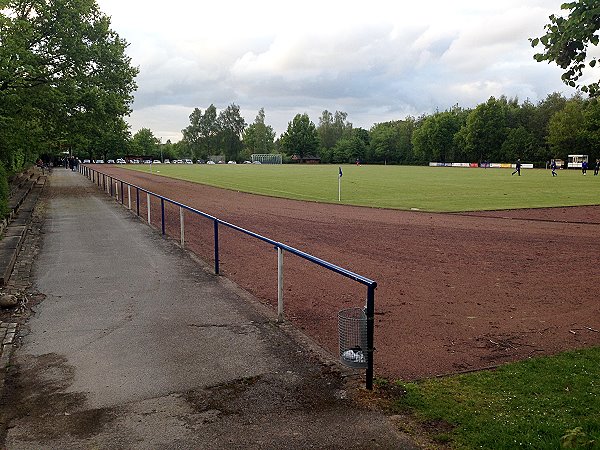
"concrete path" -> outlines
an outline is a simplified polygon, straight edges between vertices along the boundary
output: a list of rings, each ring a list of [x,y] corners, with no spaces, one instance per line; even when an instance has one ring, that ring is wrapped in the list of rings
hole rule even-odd
[[[117,449],[222,448],[414,448],[408,439],[400,434],[386,416],[361,408],[345,397],[349,396],[335,365],[325,363],[273,321],[251,298],[220,277],[212,275],[171,242],[164,239],[102,193],[85,178],[74,172],[57,169],[50,178],[41,201],[45,216],[42,245],[32,271],[34,289],[45,296],[27,326],[21,328],[22,344],[13,354],[12,367],[7,378],[1,410],[5,427],[4,444],[8,449],[71,448]]]

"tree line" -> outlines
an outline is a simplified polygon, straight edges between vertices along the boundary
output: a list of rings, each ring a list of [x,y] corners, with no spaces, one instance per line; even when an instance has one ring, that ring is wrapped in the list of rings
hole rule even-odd
[[[252,124],[247,126],[237,105],[232,104],[220,112],[211,104],[204,112],[196,107],[190,116],[190,124],[182,131],[183,139],[176,143],[161,144],[148,129],[142,129],[133,136],[129,150],[154,157],[182,158],[205,159],[212,155],[221,155],[228,160],[246,160],[254,153],[283,153],[289,162],[293,156],[300,158],[317,157],[324,163],[352,163],[356,162],[382,164],[426,164],[431,161],[442,162],[510,162],[517,159],[543,166],[551,159],[566,159],[568,154],[588,154],[592,160],[600,157],[600,106],[595,98],[583,98],[580,93],[568,98],[559,93],[553,93],[535,104],[527,100],[521,103],[516,99],[492,97],[473,108],[463,108],[457,105],[444,111],[375,124],[368,130],[353,126],[345,112],[324,110],[315,125],[307,114],[297,114],[288,124],[287,130],[277,138],[273,128],[265,123],[265,110],[261,108]]]

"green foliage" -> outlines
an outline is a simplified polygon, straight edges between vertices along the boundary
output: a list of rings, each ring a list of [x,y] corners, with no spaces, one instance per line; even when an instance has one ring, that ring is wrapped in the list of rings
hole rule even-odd
[[[127,43],[111,30],[109,18],[102,14],[94,0],[45,0],[33,2],[24,0],[9,0],[2,3],[0,11],[0,126],[0,157],[7,168],[16,169],[34,162],[40,153],[57,154],[68,147],[78,154],[92,154],[102,148],[111,151],[123,148],[129,134],[123,118],[130,110],[137,72],[125,54]]]
[[[538,169],[530,170],[524,169],[521,177],[510,177],[511,170],[498,169],[450,168],[380,165],[344,165],[343,169],[342,188],[342,203],[362,206],[439,211],[489,210],[540,207],[587,205],[598,204],[600,196],[600,184],[597,177],[582,177],[580,171],[568,170],[561,171],[559,177],[552,177],[549,170]],[[161,167],[161,175],[168,176],[240,191],[303,200],[337,203],[338,165],[240,165],[174,165]],[[151,170],[148,166],[128,166],[137,170]]]
[[[239,106],[235,104],[231,104],[219,114],[217,121],[219,128],[219,140],[221,145],[221,149],[224,151],[225,155],[228,160],[237,160],[242,147],[242,142],[241,138],[246,126],[245,120],[241,117]]]
[[[160,140],[154,136],[151,130],[147,128],[143,128],[136,132],[132,139],[130,148],[132,153],[138,156],[146,156],[154,158],[158,158],[160,155]]]
[[[275,132],[271,126],[265,124],[265,115],[264,108],[261,108],[256,117],[254,122],[244,131],[243,138],[243,143],[249,154],[257,153],[258,154],[265,154],[272,153],[274,149]]]
[[[461,157],[461,151],[454,137],[457,132],[465,125],[466,119],[466,113],[461,109],[456,107],[448,111],[436,113],[423,119],[419,126],[415,130],[412,137],[412,141],[416,160],[425,163],[430,161],[449,162],[458,161]]]
[[[204,113],[196,107],[190,116],[190,125],[182,130],[183,137],[182,144],[193,158],[199,158],[206,159],[209,155],[225,153],[227,159],[238,160],[242,149],[242,142],[241,138],[246,126],[245,120],[241,117],[239,106],[232,104],[218,114],[215,106],[211,104]]]
[[[598,448],[600,433],[600,384],[597,380],[597,374],[600,369],[600,348],[565,353],[555,357],[536,358],[518,363],[504,365],[496,370],[405,384],[406,394],[395,402],[395,408],[413,411],[417,418],[426,422],[441,421],[447,423],[452,430],[448,435],[452,440],[453,448],[511,449],[517,448],[555,449],[560,447],[569,448]]]
[[[600,8],[596,0],[578,0],[561,4],[561,10],[568,11],[567,17],[554,15],[549,16],[550,23],[545,25],[546,34],[538,38],[529,39],[533,48],[541,44],[543,51],[534,55],[535,60],[539,62],[545,61],[554,62],[560,67],[565,70],[561,78],[565,84],[580,89],[593,97],[600,95],[599,83],[595,82],[581,86],[577,83],[587,65],[592,68],[596,66],[599,58],[589,55],[590,46],[597,47],[599,42],[598,30],[600,29]]]
[[[370,130],[371,150],[377,162],[386,163],[409,163],[413,161],[412,134],[415,127],[415,118],[409,117],[403,120],[388,122],[377,124]]]
[[[287,131],[280,138],[282,148],[288,156],[297,155],[300,157],[316,155],[319,144],[318,134],[315,126],[307,114],[297,114],[292,121],[288,123]]]

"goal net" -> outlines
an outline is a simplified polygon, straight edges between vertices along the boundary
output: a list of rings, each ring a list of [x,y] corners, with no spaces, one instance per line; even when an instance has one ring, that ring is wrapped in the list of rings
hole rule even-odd
[[[251,157],[252,162],[259,162],[262,164],[282,164],[282,155],[280,154],[252,154]]]

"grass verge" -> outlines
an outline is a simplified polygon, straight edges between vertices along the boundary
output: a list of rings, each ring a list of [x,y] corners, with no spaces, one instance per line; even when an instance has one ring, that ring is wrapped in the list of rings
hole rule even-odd
[[[392,409],[397,412],[409,413],[424,427],[435,442],[459,449],[550,449],[567,448],[600,449],[600,441],[600,347],[568,352],[552,357],[540,357],[521,362],[504,365],[495,370],[420,381],[413,383],[396,382],[394,388],[401,388],[402,395],[396,395],[392,401]]]

